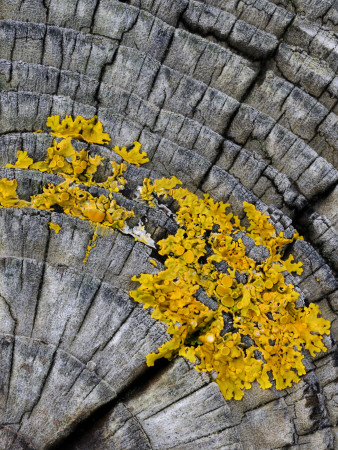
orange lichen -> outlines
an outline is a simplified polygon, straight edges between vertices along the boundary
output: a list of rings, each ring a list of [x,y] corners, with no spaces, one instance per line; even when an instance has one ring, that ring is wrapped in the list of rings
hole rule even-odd
[[[285,282],[284,273],[291,272],[298,274],[302,272],[301,263],[294,263],[291,254],[287,260],[282,257],[282,249],[299,237],[297,231],[291,239],[284,238],[283,233],[277,234],[268,216],[257,210],[254,205],[244,202],[243,206],[250,223],[247,229],[241,225],[238,217],[225,212],[229,205],[221,202],[215,202],[206,194],[202,200],[186,189],[176,187],[182,183],[174,177],[170,180],[162,179],[151,183],[150,179],[145,179],[139,196],[154,207],[155,197],[170,196],[179,204],[176,220],[180,227],[176,233],[159,242],[159,253],[166,256],[165,269],[157,274],[143,274],[132,279],[141,283],[137,289],[130,292],[131,297],[146,308],[153,308],[152,317],[167,324],[172,339],[147,357],[147,365],[153,365],[155,360],[164,357],[170,359],[179,355],[195,363],[198,371],[217,372],[216,381],[226,399],[240,399],[255,380],[265,389],[271,386],[271,379],[275,380],[277,389],[283,389],[298,381],[300,375],[305,373],[302,350],[303,345],[312,354],[326,350],[322,340],[323,334],[329,334],[329,321],[319,317],[319,307],[312,304],[304,308],[296,308],[295,303],[299,296],[292,285]],[[244,242],[235,235],[245,232],[258,245],[264,245],[269,251],[269,255],[265,261],[259,263],[247,256]],[[212,310],[197,299],[201,289],[211,298],[217,301],[218,309]],[[225,317],[234,330],[225,333]],[[216,269],[220,263],[226,266],[226,272]],[[244,274],[247,281],[241,282]]]

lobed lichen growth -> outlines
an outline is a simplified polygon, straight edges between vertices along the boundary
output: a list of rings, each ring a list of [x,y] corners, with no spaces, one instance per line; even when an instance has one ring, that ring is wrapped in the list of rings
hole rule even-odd
[[[300,297],[293,285],[286,283],[284,274],[288,272],[300,274],[302,263],[295,263],[291,254],[287,259],[283,259],[283,248],[299,237],[296,231],[292,239],[285,238],[281,232],[278,236],[268,216],[261,213],[251,204],[244,202],[244,209],[250,224],[247,228],[241,225],[239,218],[230,213],[225,213],[230,204],[215,201],[206,194],[202,200],[186,189],[176,186],[182,183],[175,177],[169,180],[163,179],[152,182],[146,178],[139,195],[153,207],[156,201],[155,196],[172,197],[178,204],[176,219],[179,227],[175,235],[171,235],[159,242],[159,254],[165,256],[165,269],[156,274],[143,274],[132,279],[141,283],[137,289],[130,292],[131,297],[146,308],[153,308],[152,317],[167,324],[167,332],[173,337],[155,352],[147,356],[147,363],[150,367],[159,358],[171,359],[179,355],[194,363],[197,370],[217,374],[216,382],[225,398],[239,400],[255,380],[264,389],[271,387],[271,381],[275,379],[277,389],[283,389],[300,380],[299,376],[305,374],[302,350],[304,346],[313,356],[318,352],[326,350],[321,337],[329,332],[330,323],[319,316],[319,306],[312,304],[303,308],[296,308],[296,300]],[[246,255],[246,248],[240,236],[244,232],[258,245],[264,245],[270,254],[264,262],[257,262]],[[217,302],[217,308],[213,310],[197,299],[202,291]]]
[[[149,161],[145,152],[140,152],[141,144],[137,142],[134,142],[134,148],[132,149],[128,152],[125,146],[120,149],[117,145],[112,149],[118,154],[126,161],[137,166],[139,166]]]
[[[51,134],[56,137],[62,138],[68,138],[82,140],[89,143],[104,144],[108,143],[110,140],[109,134],[103,132],[103,126],[101,122],[97,120],[97,115],[90,119],[85,119],[81,116],[78,116],[73,120],[71,116],[69,115],[60,122],[60,115],[55,115],[47,118],[47,126],[52,129]]]
[[[55,232],[57,234],[58,234],[61,228],[62,227],[58,224],[51,222],[49,222],[49,228]]]
[[[119,205],[112,195],[124,189],[126,181],[123,175],[127,168],[125,163],[118,164],[114,161],[111,162],[111,175],[102,182],[94,182],[93,177],[104,158],[98,155],[92,156],[84,149],[78,152],[74,148],[72,144],[73,139],[89,143],[104,144],[110,141],[109,133],[103,133],[103,125],[95,116],[89,120],[79,116],[73,120],[70,115],[60,122],[60,116],[52,116],[47,119],[47,125],[53,130],[49,133],[60,140],[54,139],[51,146],[47,150],[46,158],[41,161],[35,161],[24,151],[18,150],[17,155],[17,161],[13,164],[7,164],[6,167],[20,169],[36,170],[57,175],[66,180],[58,185],[50,184],[44,187],[42,193],[31,197],[29,202],[20,200],[17,195],[17,180],[0,179],[0,206],[5,207],[29,207],[52,211],[60,207],[64,213],[83,220],[87,220],[93,225],[94,235],[88,246],[84,262],[88,259],[89,252],[97,238],[97,226],[109,229],[116,229],[134,236],[136,240],[152,244],[153,241],[142,226],[129,228],[125,220],[134,216],[134,212],[127,210]],[[128,162],[139,165],[145,162],[144,153],[140,153],[141,144],[134,141],[134,146],[129,153]],[[95,196],[88,192],[87,187],[103,188],[108,191],[108,195]],[[57,224],[50,224],[50,228],[58,233],[59,229]]]
[[[171,197],[177,204],[176,220],[179,227],[175,235],[170,235],[156,244],[140,222],[138,226],[129,227],[128,221],[135,213],[120,206],[113,196],[125,189],[127,164],[111,162],[111,175],[102,182],[95,182],[94,177],[104,158],[98,155],[92,157],[85,149],[75,151],[72,140],[106,145],[111,139],[97,118],[88,119],[78,116],[73,120],[70,115],[60,122],[60,116],[51,116],[47,121],[54,139],[43,161],[35,161],[24,151],[17,151],[17,162],[5,166],[25,170],[36,170],[60,176],[64,181],[59,184],[45,186],[42,193],[31,197],[30,201],[19,200],[17,193],[17,180],[0,179],[0,206],[14,208],[29,207],[50,211],[61,208],[64,213],[92,223],[94,232],[82,262],[86,262],[91,250],[97,243],[99,227],[121,231],[154,248],[165,257],[165,269],[155,274],[143,274],[132,279],[141,285],[130,293],[131,297],[146,308],[153,308],[152,317],[168,325],[167,330],[171,338],[158,351],[147,356],[147,364],[151,366],[159,358],[171,359],[180,355],[195,363],[196,370],[212,373],[225,398],[239,400],[255,380],[266,390],[275,379],[277,389],[283,389],[298,381],[305,372],[302,350],[303,346],[313,355],[326,349],[322,340],[323,334],[329,334],[330,322],[320,317],[318,305],[311,304],[303,308],[295,306],[300,293],[285,278],[287,273],[302,274],[301,263],[294,262],[292,255],[283,258],[284,247],[300,237],[296,231],[290,240],[281,233],[278,235],[268,216],[258,211],[254,205],[244,202],[244,209],[250,226],[244,227],[237,216],[226,212],[229,205],[215,201],[207,195],[201,198],[178,185],[182,184],[176,177],[152,181],[145,179],[139,193],[142,200],[154,207],[160,197]],[[128,152],[126,147],[112,149],[128,163],[138,166],[148,161],[146,153],[140,152],[141,144],[134,141],[134,147]],[[264,261],[250,258],[243,240],[244,235],[252,239],[255,245],[264,247],[268,255]],[[106,189],[107,195],[94,195],[88,190],[93,187]],[[215,302],[213,309],[203,302],[203,294]],[[57,234],[61,229],[58,224],[49,221],[49,227]],[[156,260],[151,259],[151,265],[157,266]]]

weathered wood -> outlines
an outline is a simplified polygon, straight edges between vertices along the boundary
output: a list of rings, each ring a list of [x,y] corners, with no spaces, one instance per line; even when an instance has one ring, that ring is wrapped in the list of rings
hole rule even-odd
[[[143,221],[155,241],[175,230],[175,222],[160,208],[150,209],[133,196],[145,176],[178,176],[189,189],[230,203],[233,212],[243,218],[243,200],[253,203],[262,211],[268,211],[278,231],[291,234],[294,226],[303,233],[306,241],[297,241],[289,249],[303,264],[304,273],[291,279],[301,290],[301,300],[318,302],[324,317],[332,321],[331,335],[324,338],[329,352],[313,358],[306,354],[307,375],[291,388],[262,390],[255,383],[241,401],[225,401],[216,384],[181,358],[147,368],[145,357],[168,339],[164,326],[156,321],[127,295],[136,285],[131,275],[156,272],[149,260],[158,258],[151,249],[118,231],[100,237],[84,265],[83,260],[93,231],[85,222],[63,214],[29,209],[0,209],[0,449],[205,449],[335,449],[338,443],[335,338],[337,332],[338,290],[334,270],[338,270],[337,203],[338,159],[337,137],[338,49],[338,12],[335,0],[124,0],[0,0],[0,167],[15,160],[17,150],[26,150],[33,159],[42,159],[52,139],[44,123],[51,114],[98,116],[115,145],[129,145],[138,139],[151,160],[144,167],[127,169],[128,198],[119,200]],[[48,183],[60,183],[60,177],[28,170],[0,169],[1,178],[17,179],[20,198],[28,199]],[[104,146],[90,144],[79,147],[106,158],[97,179],[105,179],[111,160],[122,161]],[[260,260],[263,248],[252,247],[250,257]],[[57,235],[47,226],[51,220],[62,227]]]

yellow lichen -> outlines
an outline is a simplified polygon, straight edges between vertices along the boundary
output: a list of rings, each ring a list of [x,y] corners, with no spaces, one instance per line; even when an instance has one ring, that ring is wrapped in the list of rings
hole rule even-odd
[[[15,164],[14,165],[10,164],[7,164],[6,167],[24,169],[28,169],[33,163],[33,159],[28,156],[26,151],[18,151],[17,154],[17,160]]]
[[[16,190],[17,188],[17,182],[15,179],[11,180],[5,179],[0,179],[0,205],[3,207],[12,207],[16,208],[23,207],[28,205],[28,203],[22,200],[19,200]]]
[[[49,184],[48,186],[43,187],[43,193],[31,197],[31,202],[26,202],[18,199],[16,192],[17,182],[14,180],[1,179],[0,182],[0,206],[5,207],[14,207],[16,208],[24,206],[46,210],[53,211],[55,206],[61,207],[64,213],[96,224],[100,223],[104,227],[114,229],[122,229],[125,225],[125,220],[133,216],[133,211],[129,211],[118,205],[114,199],[102,195],[95,197],[78,186],[71,186],[71,181],[66,181],[58,185]]]
[[[143,274],[132,279],[141,285],[130,293],[131,297],[146,308],[153,308],[152,317],[167,324],[167,332],[173,337],[155,352],[147,355],[147,365],[153,365],[156,360],[163,357],[170,359],[180,355],[193,363],[198,371],[217,373],[216,381],[225,399],[240,399],[256,380],[264,390],[271,387],[271,380],[275,381],[277,389],[283,389],[298,381],[305,372],[301,350],[304,346],[312,355],[326,350],[321,337],[329,332],[330,322],[321,318],[318,306],[312,304],[303,308],[296,308],[296,300],[300,297],[293,285],[285,282],[285,273],[302,274],[302,263],[294,261],[293,255],[283,259],[283,248],[297,239],[302,239],[296,231],[292,239],[277,233],[269,217],[256,209],[254,205],[244,202],[244,210],[250,225],[245,229],[237,216],[227,212],[229,205],[215,201],[206,194],[201,198],[182,187],[180,179],[174,178],[152,181],[145,179],[139,191],[140,198],[153,207],[163,198],[171,197],[177,207],[175,218],[179,227],[176,233],[158,242],[159,254],[165,257],[165,269],[155,274]],[[28,207],[52,211],[61,208],[64,213],[91,223],[94,231],[83,260],[87,262],[91,249],[96,246],[100,230],[119,230],[154,248],[155,243],[142,224],[129,227],[127,220],[135,214],[118,205],[114,195],[124,188],[126,181],[123,175],[127,168],[126,164],[111,163],[112,173],[102,183],[92,180],[103,158],[97,155],[93,157],[85,150],[75,151],[71,139],[101,144],[109,142],[110,138],[96,117],[87,120],[80,116],[73,119],[69,116],[60,122],[60,116],[53,116],[46,120],[52,135],[61,140],[54,140],[44,160],[34,162],[25,151],[17,151],[17,162],[6,167],[35,170],[60,175],[65,181],[57,185],[50,184],[28,202],[18,199],[16,180],[0,179],[0,206],[5,207]],[[134,142],[134,148],[127,153],[126,147],[113,149],[127,162],[138,166],[148,161],[145,152],[140,153],[141,144]],[[245,233],[257,245],[263,246],[269,251],[266,260],[258,262],[248,256],[243,239]],[[217,303],[217,309],[211,309],[199,299],[202,292]],[[107,195],[94,196],[88,190],[89,186],[107,189]],[[49,222],[49,227],[57,233],[61,230],[59,225]],[[150,260],[151,264],[156,267],[156,261]]]
[[[88,152],[83,149],[79,152],[76,152],[71,143],[71,138],[65,138],[59,142],[53,141],[52,146],[47,149],[47,157],[42,161],[33,162],[33,159],[27,156],[27,152],[17,151],[17,160],[15,164],[7,164],[6,167],[10,167],[17,168],[35,170],[56,174],[68,179],[72,179],[78,182],[91,180],[93,174],[94,174],[104,158],[97,155],[94,157],[89,156]]]
[[[58,234],[61,228],[61,226],[52,222],[49,222],[49,228],[53,230],[56,234]]]
[[[118,165],[114,160],[111,164],[114,173],[103,182],[99,183],[95,183],[92,181],[90,181],[90,185],[93,185],[107,189],[111,194],[116,193],[124,189],[126,182],[126,180],[122,174],[126,171],[127,167],[124,163]]]
[[[117,146],[114,147],[113,150],[122,157],[125,161],[140,167],[141,164],[144,164],[150,160],[147,157],[147,153],[143,152],[140,152],[141,145],[139,142],[135,141],[134,143],[134,147],[128,152],[126,147],[122,147],[121,149]]]
[[[64,213],[84,220],[88,220],[96,224],[99,223],[104,226],[114,229],[119,229],[124,227],[126,218],[133,217],[134,213],[123,208],[118,205],[115,200],[102,195],[95,197],[88,192],[82,189],[78,186],[71,186],[71,181],[66,181],[56,186],[51,184],[43,188],[43,193],[31,197],[31,201],[30,206],[34,208],[48,210],[53,210],[56,205],[63,209]]]
[[[319,317],[319,307],[312,304],[302,309],[294,305],[299,296],[292,284],[285,284],[284,272],[302,273],[301,263],[295,263],[291,254],[287,260],[282,258],[282,248],[300,236],[296,232],[292,239],[285,238],[281,232],[278,236],[268,216],[257,210],[254,205],[244,202],[243,206],[250,224],[246,230],[241,224],[239,218],[225,212],[229,205],[221,202],[215,202],[206,194],[202,200],[186,189],[176,187],[182,183],[174,177],[170,180],[163,179],[152,182],[146,178],[140,191],[141,198],[154,207],[155,197],[170,196],[180,205],[175,217],[179,227],[176,233],[159,242],[159,253],[166,256],[165,269],[157,274],[143,274],[132,279],[141,283],[137,289],[130,292],[131,297],[146,308],[153,308],[152,317],[167,324],[172,339],[147,357],[147,365],[153,365],[156,360],[163,357],[170,359],[179,355],[195,363],[198,371],[217,372],[216,381],[226,399],[240,399],[255,380],[264,389],[271,387],[271,379],[275,380],[277,389],[283,389],[300,380],[299,376],[305,373],[302,350],[303,346],[313,354],[326,350],[322,340],[323,334],[329,334],[329,321]],[[264,245],[269,251],[269,257],[264,261],[259,263],[247,256],[245,246],[241,238],[237,238],[238,232],[244,232],[254,240],[256,245]],[[201,289],[211,298],[217,301],[217,310],[211,310],[197,298]],[[226,318],[233,328],[232,332],[224,332]],[[218,270],[218,264],[223,264],[226,270]],[[243,274],[247,281],[242,283]]]
[[[55,115],[48,118],[47,125],[52,130],[51,134],[56,137],[76,139],[85,141],[89,143],[104,144],[108,143],[110,140],[109,134],[103,132],[103,127],[101,122],[97,120],[97,115],[90,119],[85,119],[81,116],[77,116],[74,121],[70,115],[69,115],[60,122],[60,115]]]
[[[87,261],[91,250],[96,247],[97,243],[98,236],[97,231],[97,225],[94,229],[94,233],[92,237],[89,242],[87,247],[85,256],[83,260],[83,263],[86,263]]]
[[[52,145],[47,150],[46,159],[39,161],[35,161],[27,155],[26,151],[17,151],[17,161],[13,164],[6,164],[9,168],[36,170],[58,175],[65,179],[63,183],[56,185],[50,184],[44,187],[42,193],[31,197],[30,202],[20,201],[16,193],[17,185],[16,180],[0,179],[0,206],[5,207],[21,207],[25,206],[40,209],[53,210],[57,207],[62,208],[64,213],[90,222],[95,230],[94,236],[88,246],[84,262],[88,259],[89,251],[96,245],[98,224],[101,228],[113,230],[117,229],[125,233],[131,234],[134,238],[150,246],[154,246],[154,242],[141,224],[137,227],[129,228],[125,221],[135,214],[118,205],[113,195],[123,189],[126,183],[123,174],[127,168],[126,164],[117,164],[114,160],[111,164],[112,174],[102,182],[96,182],[92,179],[103,159],[100,155],[90,156],[86,150],[76,151],[72,144],[72,139],[80,140],[95,143],[105,143],[111,140],[109,135],[103,132],[102,124],[97,120],[96,116],[91,119],[87,120],[80,116],[73,120],[70,115],[60,122],[60,116],[48,117],[47,124],[52,130],[51,134],[61,140],[54,139]],[[94,186],[108,190],[108,195],[93,196],[84,188]],[[50,223],[50,228],[57,232],[58,225]],[[138,154],[140,145],[134,147]],[[145,152],[138,156],[144,159]]]
[[[140,190],[140,195],[141,199],[146,200],[151,207],[155,206],[153,202],[154,198],[153,193],[155,192],[159,195],[166,197],[171,194],[171,189],[175,188],[178,185],[183,183],[175,177],[170,178],[172,179],[161,179],[157,180],[152,184],[148,178],[144,179],[142,188]]]

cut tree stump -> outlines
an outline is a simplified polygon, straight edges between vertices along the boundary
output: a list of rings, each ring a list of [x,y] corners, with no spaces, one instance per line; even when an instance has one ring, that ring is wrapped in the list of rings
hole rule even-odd
[[[140,168],[127,168],[129,204],[144,221],[156,242],[175,229],[175,224],[161,208],[151,209],[134,199],[133,193],[147,176],[176,176],[193,192],[210,194],[214,199],[231,203],[231,211],[243,218],[243,200],[269,213],[278,230],[286,230],[294,225],[306,238],[295,243],[290,250],[305,269],[296,281],[304,299],[319,304],[323,317],[332,321],[331,335],[324,338],[329,351],[314,358],[305,355],[307,374],[291,388],[262,390],[255,383],[241,401],[225,401],[217,386],[206,373],[198,373],[187,360],[160,361],[148,369],[145,357],[169,339],[165,325],[153,320],[147,311],[129,297],[128,291],[138,285],[130,279],[135,274],[156,272],[149,259],[157,257],[149,247],[119,232],[99,238],[85,265],[83,259],[93,231],[89,224],[61,213],[23,209],[0,208],[0,450],[79,449],[179,449],[270,450],[275,449],[326,450],[338,448],[338,408],[336,340],[338,300],[338,285],[334,275],[338,269],[338,147],[337,95],[338,91],[338,12],[336,0],[74,0],[0,0],[0,166],[15,162],[17,149],[26,150],[32,158],[41,159],[52,140],[45,125],[47,117],[54,114],[90,117],[96,114],[115,145],[130,145],[138,139],[151,161]],[[26,199],[40,192],[43,185],[61,182],[59,177],[28,170],[0,169],[2,178],[17,179],[19,197]],[[106,158],[105,164],[114,157],[106,146],[89,144],[85,148]],[[56,235],[47,224],[52,221],[61,225],[61,231]],[[103,178],[107,171],[107,164],[100,169]]]

